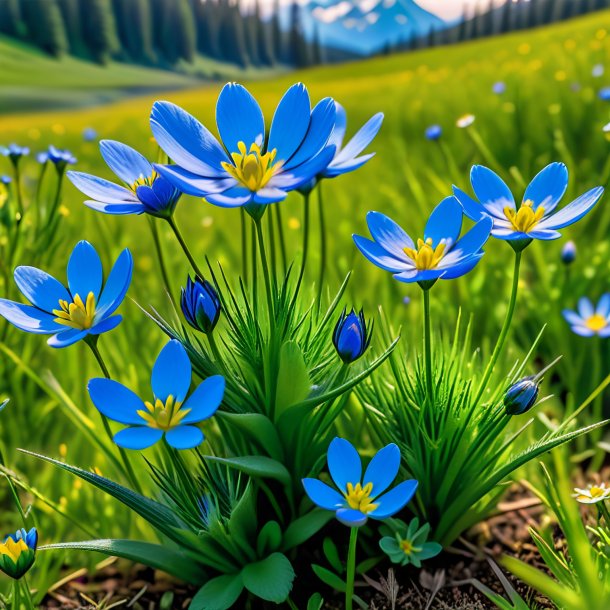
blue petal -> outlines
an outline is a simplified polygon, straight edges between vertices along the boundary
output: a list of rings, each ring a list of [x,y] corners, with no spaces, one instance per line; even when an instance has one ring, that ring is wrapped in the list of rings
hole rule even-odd
[[[335,437],[330,443],[327,455],[328,468],[332,478],[339,490],[344,492],[348,483],[355,485],[361,482],[361,461],[358,453],[351,443],[343,438]]]
[[[600,315],[603,317],[607,317],[610,312],[610,293],[605,293],[599,300],[597,304],[596,310],[596,314]]]
[[[451,196],[444,199],[440,202],[432,212],[426,225],[424,235],[424,240],[432,239],[432,246],[437,247],[442,240],[446,240],[450,244],[454,244],[459,236],[461,229],[463,214],[461,206],[455,197]]]
[[[137,203],[104,203],[92,200],[88,200],[83,203],[91,209],[104,213],[114,215],[143,214],[146,208],[139,202]]]
[[[207,177],[218,177],[227,175],[220,163],[230,161],[223,148],[209,130],[191,115],[178,106],[165,101],[159,101],[154,103],[151,113],[150,122],[151,128],[158,144],[174,162],[191,172]]]
[[[415,480],[407,480],[394,487],[392,490],[377,498],[375,502],[379,506],[368,515],[372,518],[380,520],[393,516],[408,504],[413,497],[418,487],[418,482]]]
[[[225,389],[225,379],[219,375],[215,375],[208,378],[201,383],[189,397],[182,407],[184,409],[190,409],[190,412],[183,418],[182,423],[187,424],[198,422],[206,419],[210,417],[216,412],[222,401]]]
[[[199,445],[203,442],[204,438],[203,432],[198,428],[194,426],[190,426],[180,425],[166,432],[165,437],[168,444],[176,449],[181,450],[190,449]]]
[[[64,330],[51,337],[47,341],[48,345],[54,348],[62,348],[67,347],[77,342],[86,337],[89,333],[88,329],[83,330],[79,329],[70,328],[63,326],[68,330]]]
[[[390,485],[398,473],[400,465],[401,455],[400,451],[397,445],[392,443],[378,451],[372,459],[365,472],[363,482],[363,487],[370,483],[373,485],[371,495],[374,498],[385,491]]]
[[[609,337],[610,335],[610,322],[607,326],[599,331],[598,330],[598,335],[603,338]]]
[[[318,479],[308,478],[304,478],[302,481],[305,491],[313,503],[322,508],[328,510],[336,510],[345,505],[345,498],[335,490]]]
[[[371,262],[384,270],[396,273],[405,270],[409,270],[414,267],[412,264],[398,259],[391,255],[383,248],[373,241],[358,235],[353,235],[353,239],[355,244],[364,256]]]
[[[88,242],[83,240],[77,243],[71,254],[67,267],[67,275],[69,288],[73,298],[78,294],[85,302],[89,293],[93,292],[96,302],[98,301],[103,279],[103,272],[101,260],[95,248]]]
[[[191,383],[191,364],[186,352],[181,343],[176,340],[170,340],[161,351],[154,365],[152,373],[151,381],[153,392],[155,397],[165,402],[171,394],[176,402],[183,402],[185,398]]]
[[[563,316],[570,325],[584,325],[585,321],[582,317],[575,312],[567,309],[565,309],[561,312]]]
[[[406,283],[429,281],[440,279],[442,277],[447,273],[447,270],[442,269],[418,270],[414,268],[412,269],[408,269],[400,273],[396,273],[393,277],[398,281]]]
[[[377,113],[370,119],[365,124],[353,137],[338,154],[333,162],[336,164],[341,164],[357,157],[370,143],[374,139],[382,125],[384,117],[383,113]]]
[[[604,191],[603,187],[597,187],[588,191],[566,206],[558,212],[541,221],[536,229],[546,229],[557,230],[573,224],[585,215],[591,210],[601,197]]]
[[[523,199],[523,201],[532,200],[534,211],[540,206],[544,207],[545,214],[550,213],[557,205],[563,196],[567,188],[568,182],[568,172],[566,166],[562,163],[552,163],[548,165],[535,176],[526,189]]]
[[[584,337],[590,337],[595,335],[595,332],[591,330],[591,329],[585,326],[577,325],[575,325],[571,327],[571,329],[574,333]]]
[[[444,268],[462,261],[463,259],[479,252],[488,239],[493,225],[493,221],[489,216],[485,216],[457,241],[451,250],[441,260],[439,267]]]
[[[558,239],[562,236],[560,233],[554,230],[546,229],[542,230],[538,229],[533,230],[528,232],[527,236],[534,239],[547,240],[553,240]]]
[[[267,185],[267,187],[276,187],[288,191],[296,189],[309,182],[326,168],[332,159],[335,151],[334,147],[326,147],[323,151],[313,158],[306,162],[286,172],[281,172],[274,177]]]
[[[453,193],[456,199],[458,200],[462,207],[465,215],[476,222],[488,215],[487,209],[480,203],[476,201],[460,189],[454,185],[453,188]]]
[[[244,142],[248,150],[253,142],[262,147],[264,139],[265,128],[263,114],[257,101],[242,85],[235,83],[228,83],[223,88],[218,99],[216,109],[216,122],[222,141],[229,152],[238,152],[238,142]]]
[[[405,248],[414,248],[413,240],[410,237],[400,226],[387,216],[378,212],[372,211],[367,213],[366,219],[369,230],[374,240],[383,248],[401,260],[409,260],[404,251]]]
[[[105,316],[110,316],[121,304],[129,287],[131,280],[133,268],[133,259],[128,249],[124,249],[120,254],[111,270],[101,294],[98,305],[96,308],[96,319],[100,319]]]
[[[450,267],[446,269],[439,267],[440,270],[443,271],[442,279],[446,280],[453,279],[460,277],[470,272],[478,263],[484,254],[482,252],[479,254],[475,254],[471,255]]]
[[[335,122],[335,102],[330,98],[325,98],[318,103],[311,112],[311,118],[309,128],[305,137],[301,145],[297,151],[284,166],[285,170],[295,167],[307,161],[319,153],[324,147],[328,141]]]
[[[138,152],[132,148],[120,142],[112,140],[103,140],[99,142],[101,154],[108,165],[119,178],[129,185],[131,185],[137,180],[141,178],[146,178],[152,176],[153,168],[149,161]]]
[[[114,442],[120,447],[133,450],[143,450],[157,443],[163,437],[163,431],[145,426],[139,426],[123,429],[114,435]]]
[[[97,409],[106,417],[112,420],[123,424],[134,425],[143,425],[146,421],[136,412],[139,410],[146,410],[145,405],[141,398],[125,386],[114,380],[103,378],[94,378],[89,381],[87,387],[91,400]]]
[[[474,165],[471,171],[471,183],[476,196],[484,207],[489,208],[490,205],[495,207],[496,211],[508,205],[514,209],[515,205],[514,198],[510,190],[504,181],[494,172],[488,168],[480,165]]]
[[[59,307],[59,300],[72,301],[69,293],[61,283],[45,272],[34,267],[26,266],[20,266],[15,269],[14,276],[15,282],[22,293],[30,302],[40,309],[50,313]]]
[[[13,325],[22,330],[36,334],[46,334],[55,333],[67,327],[54,322],[54,316],[35,307],[14,302],[6,299],[0,298],[0,315]]]
[[[287,193],[279,188],[275,188],[265,187],[256,192],[253,197],[253,202],[259,204],[269,204],[278,202],[283,201],[287,197]]]
[[[95,335],[99,335],[112,330],[120,324],[122,320],[122,315],[116,315],[106,318],[100,322],[93,325],[89,330],[90,334]]]
[[[233,207],[240,207],[249,203],[253,200],[254,194],[247,188],[240,186],[234,186],[220,193],[207,194],[205,197],[206,201],[217,206],[230,208]]]
[[[76,188],[92,199],[106,203],[138,202],[133,192],[126,188],[113,183],[107,180],[88,174],[76,171],[68,171],[67,175]]]
[[[583,320],[587,320],[589,318],[594,315],[595,311],[593,304],[589,299],[585,297],[581,297],[578,302],[578,312]]]
[[[360,527],[364,525],[367,521],[368,517],[363,513],[361,511],[349,508],[341,509],[336,511],[336,516],[339,521],[343,524],[349,527]]]
[[[277,149],[276,160],[281,161],[288,161],[300,146],[309,128],[311,110],[309,95],[305,86],[301,83],[297,83],[288,89],[279,103],[272,121],[267,150]]]
[[[376,153],[370,153],[346,162],[337,163],[335,159],[322,174],[325,177],[331,178],[354,171],[367,163],[370,159],[374,157]]]
[[[236,180],[230,177],[210,178],[206,178],[191,172],[177,165],[155,165],[155,169],[166,179],[177,188],[186,194],[194,196],[203,197],[210,193],[219,193],[237,184]]]
[[[335,108],[336,114],[335,119],[335,123],[328,142],[329,145],[334,145],[338,151],[340,150],[342,145],[346,130],[347,122],[347,115],[345,110],[341,104],[335,101]]]

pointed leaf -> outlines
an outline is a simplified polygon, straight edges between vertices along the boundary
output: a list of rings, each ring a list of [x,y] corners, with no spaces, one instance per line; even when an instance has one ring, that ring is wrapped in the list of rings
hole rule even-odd
[[[282,546],[282,550],[286,551],[300,545],[319,532],[335,515],[332,511],[315,509],[290,523],[284,534]]]
[[[277,384],[275,414],[276,420],[289,407],[299,403],[307,398],[311,390],[311,383],[302,352],[297,343],[292,340],[283,344],[280,351],[280,361]]]
[[[251,593],[264,600],[277,603],[283,602],[287,599],[292,587],[295,576],[294,571],[290,562],[283,553],[274,553],[263,560],[249,565],[244,568],[241,573],[243,584]]]
[[[285,485],[289,485],[291,481],[290,473],[283,464],[273,459],[262,456],[248,456],[229,458],[222,458],[215,456],[203,456],[205,459],[222,463],[254,477],[269,478],[277,480]]]
[[[266,415],[255,413],[248,413],[240,414],[221,412],[217,412],[216,416],[228,422],[232,426],[234,426],[251,438],[255,442],[272,458],[282,461],[284,457],[282,446],[275,427],[271,421]]]
[[[200,589],[191,602],[189,606],[189,610],[229,610],[235,603],[241,594],[243,589],[243,584],[240,574],[219,576],[209,581]]]

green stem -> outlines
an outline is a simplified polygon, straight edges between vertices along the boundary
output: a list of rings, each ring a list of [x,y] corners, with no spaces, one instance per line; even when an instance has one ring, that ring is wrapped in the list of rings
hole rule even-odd
[[[244,284],[247,285],[248,283],[248,267],[247,238],[247,234],[245,212],[242,206],[240,210],[241,242],[242,242],[242,272],[244,280]]]
[[[36,223],[35,230],[37,236],[41,226],[43,220],[42,213],[42,205],[40,199],[42,189],[43,179],[47,169],[48,163],[44,163],[41,167],[39,178],[37,184],[35,197],[36,215]]]
[[[183,250],[193,269],[198,276],[202,278],[204,277],[204,275],[199,268],[186,243],[173,217],[169,217],[167,220]]]
[[[322,183],[320,182],[317,187],[319,220],[320,228],[320,265],[318,281],[318,289],[317,293],[318,299],[318,311],[321,307],[321,300],[323,289],[323,284],[326,265],[327,249],[325,218],[322,191]]]
[[[257,252],[257,240],[255,223],[253,223],[251,227],[251,243],[252,281],[252,290],[253,310],[256,318],[258,307],[258,275]]]
[[[57,171],[57,184],[54,198],[50,212],[47,218],[47,223],[51,223],[52,219],[54,218],[58,208],[61,197],[61,190],[63,179],[64,171]]]
[[[124,473],[139,494],[143,493],[132,466],[123,448],[118,447],[124,468]],[[103,374],[106,379],[111,379],[108,369],[101,355],[97,346],[97,339],[93,339],[91,340],[85,340],[86,343],[90,348]],[[108,419],[100,411],[100,414],[104,428],[111,442],[114,443],[113,436]]]
[[[430,301],[429,288],[423,290],[424,314],[424,356],[426,376],[426,387],[428,400],[432,403],[433,397],[433,387],[434,389],[432,366],[431,328],[430,309]]]
[[[218,365],[223,361],[216,341],[214,337],[213,332],[207,334],[208,341],[213,355]]]
[[[599,505],[600,512],[603,516],[605,520],[606,524],[606,528],[610,528],[610,512],[607,506],[605,501],[601,501]]]
[[[303,249],[301,266],[297,284],[297,293],[300,288],[304,274],[308,255],[309,239],[309,227],[310,205],[310,193],[308,192],[303,195],[304,199],[303,236]]]
[[[510,298],[507,312],[504,323],[499,336],[491,357],[488,363],[481,381],[478,388],[474,402],[478,403],[482,396],[488,383],[496,363],[500,355],[509,332],[516,304],[518,289],[520,268],[522,252],[515,252],[515,258],[512,285]]]
[[[358,531],[358,527],[352,527],[350,531],[350,535],[347,564],[346,589],[346,602],[345,604],[346,610],[352,610],[353,606],[354,585],[356,557],[356,550]]]
[[[154,244],[165,289],[175,309],[177,309],[177,307],[172,291],[168,273],[159,237],[158,229],[154,218],[147,216]]]
[[[25,593],[25,599],[27,610],[35,610],[34,602],[31,593],[30,588],[25,575],[23,575],[20,580],[22,588]]]
[[[256,226],[257,238],[261,260],[264,280],[266,293],[267,303],[270,323],[273,323],[274,310],[271,289],[271,283],[268,263],[264,244],[263,231],[262,233],[261,219],[254,221]]]
[[[276,221],[278,229],[278,237],[280,245],[280,249],[283,267],[284,276],[288,270],[286,249],[284,236],[282,219],[281,212],[281,205],[275,205],[274,207],[276,214]]]
[[[12,606],[13,610],[21,610],[21,606],[20,591],[21,587],[20,586],[19,580],[14,580],[12,590],[13,588],[12,602]]]
[[[275,235],[275,231],[272,213],[271,212],[267,215],[268,219],[268,231],[270,246],[270,260],[271,276],[273,284],[274,290],[277,293],[277,263],[276,256]]]
[[[14,172],[15,188],[18,210],[20,217],[18,223],[23,220],[24,212],[24,207],[21,186],[20,172],[19,165],[19,160],[14,163]]]

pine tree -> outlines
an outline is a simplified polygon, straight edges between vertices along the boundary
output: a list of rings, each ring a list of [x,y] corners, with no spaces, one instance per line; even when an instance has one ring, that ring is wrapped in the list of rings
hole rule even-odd
[[[217,3],[210,0],[196,0],[194,6],[194,12],[197,34],[197,47],[200,53],[204,55],[216,58],[220,57],[219,41],[220,8]]]
[[[98,62],[103,64],[108,62],[111,57],[118,51],[119,46],[114,15],[111,9],[111,5],[109,0],[81,0],[81,19],[83,40],[84,40],[92,57]]]
[[[270,24],[263,20],[260,8],[260,2],[256,0],[255,7],[254,16],[257,22],[256,33],[257,31],[257,45],[258,55],[262,64],[267,65],[273,65],[274,61],[274,52],[271,37]]]
[[[294,0],[291,5],[291,12],[289,38],[290,47],[289,51],[290,57],[290,63],[298,67],[304,67],[310,64],[310,59],[307,44],[304,37],[301,19],[300,5]]]
[[[0,0],[0,32],[9,36],[16,37],[24,35],[25,30],[21,15],[19,0]]]
[[[320,65],[324,63],[324,55],[323,50],[320,39],[319,30],[317,23],[315,21],[310,53],[311,61],[312,65]]]
[[[261,59],[259,55],[258,36],[258,27],[260,23],[254,12],[252,12],[242,17],[244,24],[244,30],[248,55],[253,65],[257,66],[261,66]]]
[[[274,51],[273,55],[276,63],[285,63],[286,57],[284,50],[284,38],[280,22],[280,11],[279,0],[275,0],[274,5],[273,13],[271,21],[271,38]]]
[[[113,0],[114,11],[117,27],[117,31],[122,48],[133,60],[146,62],[150,62],[154,59],[153,44],[153,28],[151,18],[151,8],[149,0]]]
[[[54,56],[61,56],[67,49],[67,38],[61,13],[55,0],[29,0],[23,4],[24,14],[24,21],[28,31],[28,37],[38,46],[48,53]]]
[[[58,0],[58,5],[61,12],[65,28],[68,44],[68,49],[71,54],[78,55],[83,53],[83,42],[81,34],[81,28],[80,15],[79,0]]]
[[[181,59],[191,63],[195,58],[197,45],[197,35],[193,13],[189,0],[160,0],[161,14],[154,17],[162,19],[160,32],[157,32],[158,44],[165,58],[172,64]]]

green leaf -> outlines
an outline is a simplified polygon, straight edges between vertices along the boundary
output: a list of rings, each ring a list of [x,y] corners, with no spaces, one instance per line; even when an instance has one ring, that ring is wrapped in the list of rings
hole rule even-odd
[[[158,569],[174,576],[191,584],[199,584],[205,580],[206,575],[203,569],[194,561],[179,551],[162,545],[139,541],[119,539],[101,539],[87,541],[59,543],[42,546],[38,550],[67,549],[97,552],[110,556],[120,557]]]
[[[284,602],[289,596],[295,576],[294,571],[290,562],[284,554],[276,552],[272,554],[265,559],[256,563],[250,564],[243,569],[241,574],[243,583],[247,590],[263,600],[278,603]]]
[[[255,496],[253,490],[253,485],[250,481],[245,491],[232,511],[228,523],[228,530],[232,538],[239,538],[240,546],[245,545],[250,546],[250,541],[253,541],[257,526],[256,507]]]
[[[225,464],[247,474],[252,477],[269,478],[277,480],[288,487],[291,481],[290,473],[284,465],[277,461],[264,456],[248,456],[229,458],[223,458],[215,456],[202,456],[207,460],[214,461]]]
[[[356,574],[362,574],[367,572],[373,568],[377,565],[382,561],[383,557],[379,556],[376,556],[365,559],[356,566]]]
[[[336,546],[330,537],[326,537],[323,541],[323,548],[324,554],[326,558],[331,566],[337,573],[342,574],[344,570],[343,565],[339,557],[339,554]]]
[[[264,525],[259,534],[257,542],[257,555],[262,556],[277,551],[280,547],[282,540],[282,534],[280,526],[276,521],[269,521]]]
[[[326,584],[330,587],[341,593],[345,593],[346,588],[346,584],[340,577],[329,570],[321,566],[316,564],[312,564],[312,569],[317,576]]]
[[[239,597],[243,590],[243,584],[240,574],[233,574],[219,576],[209,581],[200,589],[191,602],[189,606],[189,610],[228,610],[233,606]]]
[[[246,413],[240,414],[221,412],[217,412],[216,416],[226,421],[246,435],[271,457],[281,462],[284,458],[284,454],[282,446],[275,427],[271,421],[266,415],[255,413]]]
[[[315,593],[309,598],[307,606],[307,610],[321,610],[323,605],[324,601],[320,593]]]
[[[287,408],[300,402],[306,399],[310,393],[311,389],[311,383],[308,372],[301,349],[295,341],[288,341],[282,345],[280,352],[280,361],[277,384],[275,415],[276,420]]]
[[[319,509],[315,509],[290,523],[284,534],[282,546],[282,550],[286,551],[300,545],[320,531],[334,516],[333,512]]]

